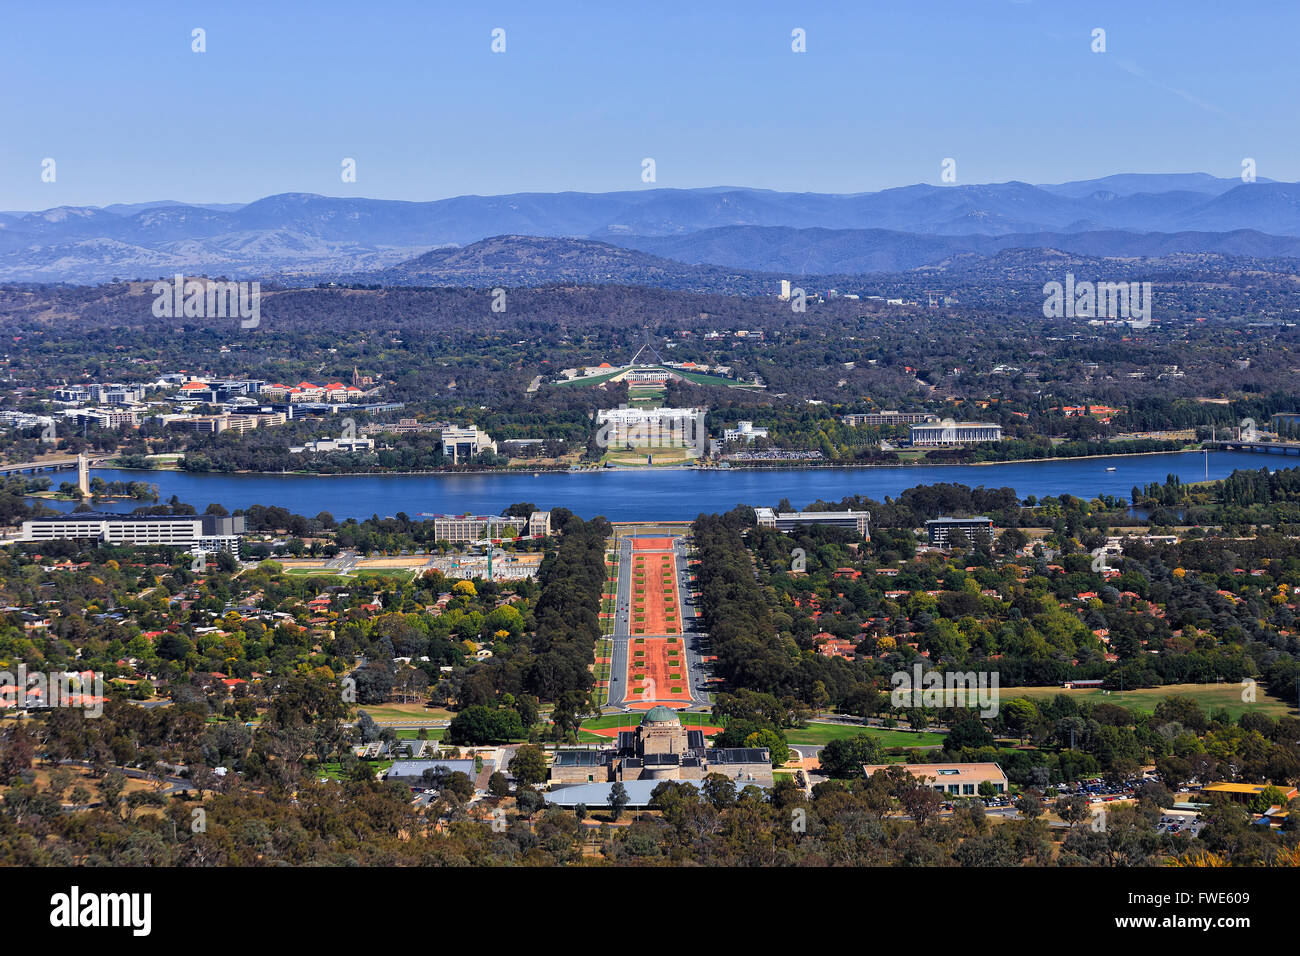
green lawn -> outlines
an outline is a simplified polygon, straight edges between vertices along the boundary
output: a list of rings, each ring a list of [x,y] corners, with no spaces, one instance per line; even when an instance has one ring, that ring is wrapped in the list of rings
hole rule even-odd
[[[397,728],[395,731],[396,737],[400,740],[418,740],[419,728]],[[433,740],[441,740],[443,736],[446,732],[446,728],[434,727],[425,728],[426,734],[426,739]]]
[[[790,744],[824,745],[833,739],[851,737],[866,734],[876,739],[882,747],[920,747],[941,745],[945,735],[926,731],[914,732],[869,727],[811,723],[806,728],[785,730],[785,737]]]
[[[334,579],[336,583],[354,579],[369,578],[410,578],[420,569],[410,568],[395,568],[355,569],[351,574],[343,575],[327,569],[319,568],[304,568],[296,567],[284,569],[283,573],[287,575],[329,578]]]
[[[609,380],[622,371],[622,369],[615,369],[606,373],[585,377],[550,383],[555,385],[567,387],[578,386],[585,386],[601,384]]]
[[[1283,702],[1267,695],[1261,685],[1255,688],[1256,701],[1248,704],[1242,700],[1243,687],[1239,684],[1229,683],[1183,684],[1123,691],[1104,691],[1098,688],[1065,690],[1059,687],[1001,687],[999,693],[1002,701],[1022,697],[1037,701],[1049,700],[1060,693],[1077,700],[1095,703],[1107,702],[1145,713],[1152,713],[1157,705],[1168,696],[1187,696],[1196,699],[1207,712],[1212,713],[1223,707],[1235,721],[1242,713],[1251,710],[1275,718],[1297,713]]]
[[[732,379],[703,373],[688,372],[680,369],[664,369],[696,384],[705,385],[712,385],[760,391],[761,387],[750,384],[739,383]],[[560,386],[588,386],[601,384],[626,370],[623,366],[597,375],[551,383]]]
[[[342,769],[341,764],[337,762],[319,764],[315,769],[316,777],[334,780],[342,780]],[[391,767],[394,761],[390,760],[368,762],[374,770],[377,777]]]
[[[654,388],[638,388],[629,390],[629,397],[628,402],[629,406],[639,408],[651,408],[660,406],[666,394],[666,389],[659,387]]]

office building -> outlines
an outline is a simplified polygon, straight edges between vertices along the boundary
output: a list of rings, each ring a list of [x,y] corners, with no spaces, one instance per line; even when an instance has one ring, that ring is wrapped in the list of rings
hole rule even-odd
[[[470,459],[485,451],[496,452],[497,446],[488,433],[474,426],[446,426],[441,431],[441,446],[443,453],[455,463]]]
[[[949,763],[921,764],[905,763],[864,765],[864,773],[869,778],[876,772],[893,768],[902,768],[925,785],[948,796],[969,797],[979,796],[979,788],[982,783],[989,782],[997,794],[1006,794],[1008,787],[1008,779],[998,763],[990,762],[968,762],[964,763]]]
[[[495,515],[452,515],[436,514],[431,516],[434,522],[434,540],[452,543],[470,543],[490,539],[498,539],[521,536],[530,523],[528,519]]]
[[[799,526],[826,525],[844,528],[853,532],[866,540],[870,539],[869,527],[870,513],[864,510],[826,511],[776,512],[770,508],[754,508],[758,527],[770,528],[787,533]]]
[[[32,519],[23,522],[21,534],[13,541],[24,542],[76,539],[93,539],[101,543],[112,545],[166,546],[206,552],[227,551],[238,556],[240,536],[246,531],[245,517],[241,516],[191,515],[130,515],[87,512]]]
[[[78,426],[83,425],[94,427],[109,429],[125,426],[134,427],[138,425],[140,415],[139,411],[113,407],[111,408],[86,408],[69,410],[64,413],[66,417],[75,421]]]
[[[848,426],[885,426],[905,424],[918,424],[938,421],[937,415],[926,412],[903,412],[887,410],[879,412],[848,414],[841,416],[841,422]]]
[[[991,537],[993,529],[993,521],[986,516],[960,518],[956,517],[942,517],[925,522],[929,544],[938,547],[947,547],[952,531],[961,531],[970,541],[974,541],[976,535],[983,533]]]

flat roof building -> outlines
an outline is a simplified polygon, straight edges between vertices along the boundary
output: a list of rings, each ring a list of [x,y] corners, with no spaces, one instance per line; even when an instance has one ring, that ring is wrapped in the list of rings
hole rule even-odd
[[[65,411],[65,417],[75,420],[79,424],[93,425],[102,428],[117,428],[123,426],[134,427],[139,424],[140,412],[135,409],[128,409],[114,406],[109,408],[78,408]]]
[[[1201,788],[1202,793],[1227,797],[1234,802],[1247,803],[1271,786],[1276,786],[1283,794],[1287,802],[1293,799],[1300,793],[1296,788],[1285,784],[1279,785],[1264,783],[1260,784],[1221,782],[1206,785]]]
[[[434,521],[434,539],[451,543],[469,543],[482,540],[517,537],[523,534],[529,523],[528,519],[495,515],[454,515],[436,514],[431,516]]]
[[[879,412],[846,414],[841,417],[841,423],[850,426],[878,426],[934,422],[938,420],[938,416],[932,413],[924,412],[903,412],[887,410]]]
[[[399,781],[408,785],[413,789],[421,789],[429,785],[424,778],[425,771],[443,768],[451,772],[463,772],[473,781],[477,776],[474,759],[421,759],[419,760],[398,760],[393,763],[387,772],[385,779],[389,781]]]
[[[875,772],[899,766],[924,784],[941,793],[953,796],[977,796],[980,784],[989,781],[997,793],[1007,793],[1008,781],[999,764],[992,762],[968,762],[964,763],[937,763],[933,764],[915,763],[864,765],[864,773],[869,779]]]
[[[960,531],[970,539],[980,533],[992,534],[993,520],[984,516],[977,517],[944,517],[928,520],[925,525],[929,543],[937,547],[946,547],[953,532]]]
[[[551,534],[551,511],[538,511],[530,514],[527,527],[529,535],[537,535],[546,536]]]
[[[475,457],[485,451],[496,452],[497,446],[488,433],[474,426],[447,426],[442,429],[440,441],[443,454],[451,458],[454,464],[462,460]]]
[[[772,508],[754,508],[758,527],[775,529],[784,532],[788,532],[801,525],[827,525],[844,528],[853,532],[866,540],[870,540],[869,526],[870,513],[864,510],[824,511],[775,512]]]
[[[188,515],[163,516],[157,515],[130,515],[87,512],[31,519],[23,522],[21,535],[15,541],[25,542],[74,539],[94,539],[104,544],[123,545],[167,546],[208,552],[225,551],[238,555],[240,538],[247,528],[244,516]]]
[[[911,444],[920,447],[949,446],[972,443],[989,442],[998,442],[1002,440],[1002,429],[1000,425],[988,423],[963,423],[941,422],[911,425],[909,436]]]
[[[556,788],[547,792],[545,798],[546,804],[571,809],[581,804],[591,810],[609,808],[609,799],[615,782],[597,781]],[[655,780],[631,780],[622,782],[628,798],[626,808],[643,809],[652,806],[651,793],[663,781]],[[687,785],[696,786],[689,781],[681,781]]]

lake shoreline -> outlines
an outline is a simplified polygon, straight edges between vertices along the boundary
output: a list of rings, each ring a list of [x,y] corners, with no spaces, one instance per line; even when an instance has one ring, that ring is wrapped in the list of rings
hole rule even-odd
[[[338,519],[407,514],[418,517],[434,514],[496,514],[509,505],[528,501],[541,510],[564,507],[585,515],[601,514],[611,520],[692,520],[701,513],[726,512],[738,504],[771,505],[787,498],[797,503],[832,502],[859,496],[882,501],[919,485],[958,484],[989,489],[1008,487],[1020,498],[1067,494],[1088,499],[1106,495],[1127,500],[1133,487],[1164,482],[1171,473],[1187,484],[1203,479],[1207,455],[1193,452],[1133,454],[1120,461],[1059,459],[996,463],[1000,468],[966,466],[952,462],[928,469],[923,464],[808,468],[777,467],[734,469],[600,469],[577,472],[483,472],[332,475],[158,471],[148,478],[137,471],[99,470],[97,476],[109,480],[137,480],[157,487],[161,502],[175,496],[201,510],[215,502],[230,511],[258,506],[281,506],[307,516],[326,511]],[[1225,451],[1208,457],[1209,479],[1222,479],[1238,470],[1278,466],[1248,453]],[[71,510],[71,503],[48,501],[46,505],[60,511]],[[311,478],[346,478],[334,482]]]
[[[132,468],[114,464],[100,467],[143,474],[158,473],[221,477],[244,476],[286,478],[339,478],[414,477],[505,476],[527,477],[534,475],[646,474],[673,472],[723,473],[730,472],[779,472],[946,467],[977,467],[1128,458],[1197,453],[1205,449],[1188,448],[1179,450],[1129,452],[989,461],[918,461],[890,463],[847,463],[759,465],[755,464],[705,467],[668,465],[658,466],[623,466],[578,468],[566,467],[546,467],[507,469],[496,468],[450,471],[376,471],[333,473],[240,470],[231,472],[214,471],[192,472],[180,468],[154,469]]]

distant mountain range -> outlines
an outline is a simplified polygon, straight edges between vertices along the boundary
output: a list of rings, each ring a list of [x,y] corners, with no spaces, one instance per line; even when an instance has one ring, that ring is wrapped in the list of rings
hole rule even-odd
[[[938,264],[958,255],[992,256],[1009,249],[1051,249],[1101,258],[1154,258],[1180,253],[1213,253],[1261,258],[1300,257],[1300,237],[1267,235],[1253,230],[1220,232],[1143,233],[1115,230],[950,236],[921,234],[878,229],[842,230],[733,226],[668,237],[632,237],[616,240],[619,244],[687,264],[707,263],[789,275],[864,274],[901,271]]]
[[[959,255],[991,256],[1008,249],[1047,248],[1100,257],[1156,257],[1178,253],[1216,253],[1267,258],[1300,256],[1300,184],[1230,180],[1194,174],[1122,174],[1094,180],[1037,186],[1017,182],[964,186],[919,185],[859,194],[788,193],[746,188],[656,189],[609,193],[535,193],[490,197],[468,196],[423,203],[280,194],[244,205],[156,202],[104,207],[60,207],[32,213],[0,213],[0,281],[88,282],[187,273],[309,282],[341,277],[440,284],[475,275],[474,284],[535,284],[550,281],[613,282],[643,273],[657,285],[669,278],[688,285],[719,280],[733,273],[864,274],[929,266]],[[545,244],[537,239],[585,240],[579,244]]]

